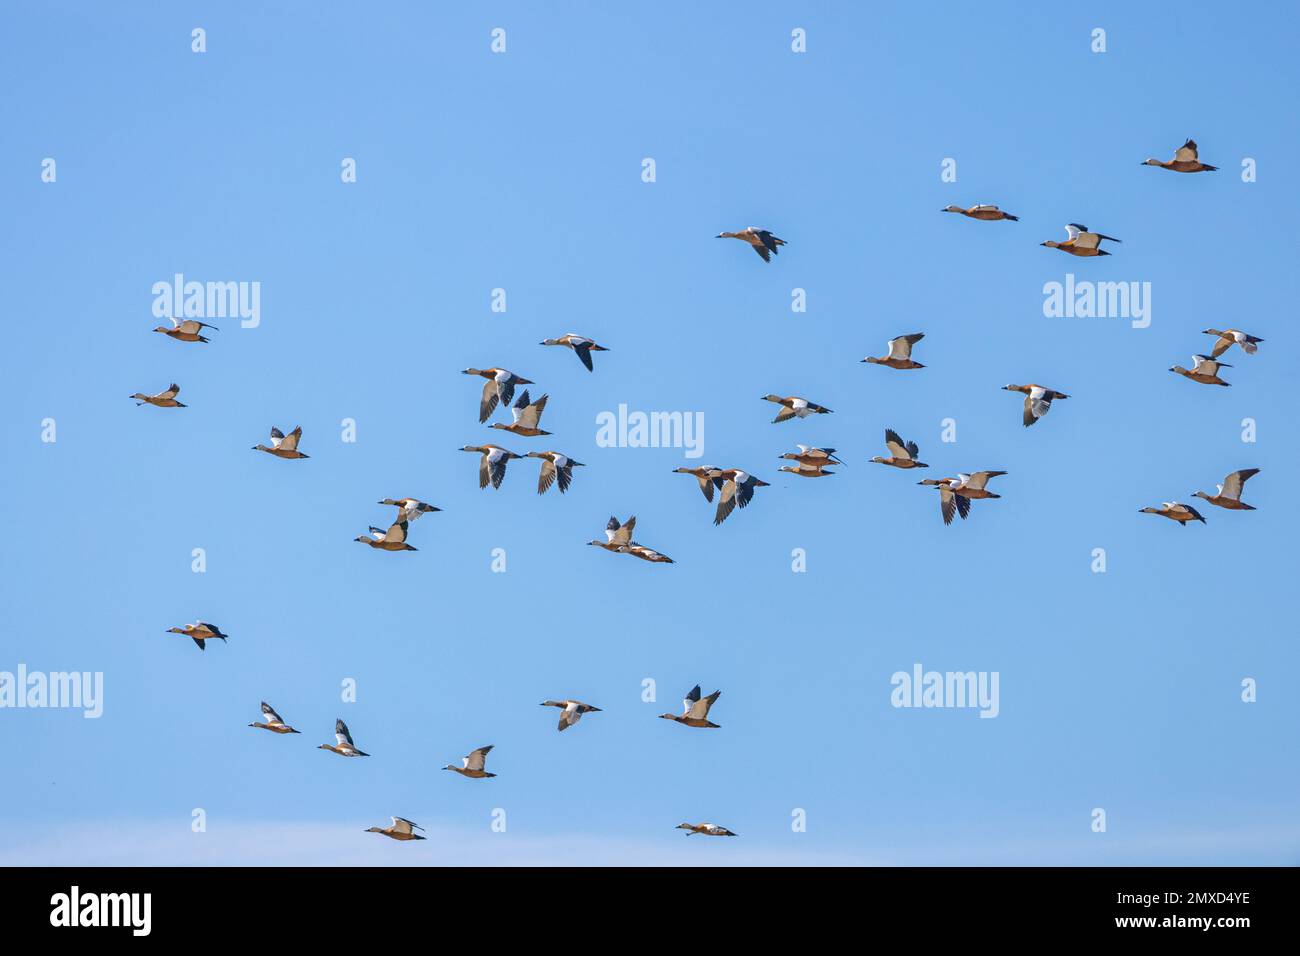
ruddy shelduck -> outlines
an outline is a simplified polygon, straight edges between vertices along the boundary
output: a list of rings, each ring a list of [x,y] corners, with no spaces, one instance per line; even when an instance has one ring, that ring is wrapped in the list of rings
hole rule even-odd
[[[541,703],[540,706],[555,707],[560,708],[562,712],[559,718],[557,730],[561,732],[577,723],[585,713],[600,712],[600,708],[575,700],[548,700]]]
[[[483,388],[480,404],[480,423],[485,422],[495,409],[499,401],[507,407],[513,399],[515,386],[534,384],[531,380],[525,379],[506,369],[494,367],[487,369],[469,368],[462,370],[462,374],[481,376],[487,380]]]
[[[882,357],[876,357],[868,356],[860,361],[868,364],[881,365],[900,370],[920,369],[926,366],[911,359],[912,347],[924,337],[924,333],[914,333],[907,335],[899,336],[887,341],[887,354]]]
[[[195,623],[167,629],[167,633],[175,633],[190,637],[201,651],[206,650],[205,642],[209,639],[217,639],[228,643],[228,635],[222,632],[219,627],[213,624],[199,621]]]
[[[340,719],[336,719],[335,731],[336,745],[325,744],[319,745],[317,749],[324,749],[346,757],[367,757],[371,755],[356,748],[347,725]]]
[[[721,232],[716,238],[734,238],[745,242],[750,245],[759,256],[766,262],[770,262],[771,255],[779,253],[779,247],[786,244],[784,240],[775,237],[770,231],[751,226],[738,232]]]
[[[496,774],[485,771],[485,763],[486,755],[492,750],[494,745],[488,745],[474,750],[462,758],[462,766],[448,765],[442,769],[456,772],[466,777],[477,779],[496,777]]]
[[[1031,426],[1040,418],[1047,414],[1054,400],[1064,400],[1070,397],[1066,394],[1040,385],[1032,384],[1021,385],[1009,384],[1002,389],[1025,394],[1022,422],[1025,427]]]
[[[1257,467],[1236,471],[1227,475],[1213,496],[1201,491],[1194,492],[1194,496],[1201,498],[1214,505],[1230,510],[1256,510],[1253,506],[1243,503],[1240,499],[1246,481],[1261,471]]]
[[[499,489],[504,478],[508,461],[524,457],[492,444],[486,444],[479,446],[464,446],[461,450],[467,452],[479,453],[481,457],[479,471],[479,489],[485,489],[490,482],[494,489]]]
[[[576,461],[557,451],[548,451],[544,452],[528,452],[525,457],[539,458],[542,462],[539,474],[537,493],[543,494],[558,480],[559,490],[562,494],[566,492],[571,484],[574,467],[584,467],[583,463]]]
[[[676,474],[686,474],[691,475],[697,479],[701,492],[707,501],[711,503],[713,499],[715,486],[721,483],[716,479],[721,472],[720,467],[709,465],[694,468],[678,467],[672,471]]]
[[[991,221],[1005,220],[1010,221],[1019,221],[1019,217],[1012,215],[1001,210],[995,205],[981,204],[967,208],[951,205],[940,211],[950,213],[956,213],[976,220]]]
[[[267,730],[277,734],[299,734],[299,731],[286,724],[278,714],[267,702],[263,701],[260,706],[263,720],[252,722],[247,726]]]
[[[1199,162],[1197,142],[1189,138],[1184,144],[1175,151],[1174,158],[1169,161],[1163,161],[1153,158],[1146,159],[1140,165],[1153,166],[1181,173],[1194,173],[1204,171],[1217,171],[1218,167]]]
[[[1210,357],[1216,359],[1235,344],[1240,346],[1244,353],[1254,355],[1258,350],[1257,345],[1265,340],[1236,329],[1219,330],[1211,328],[1203,330],[1203,334],[1215,335],[1219,337],[1212,349]]]
[[[1219,369],[1225,367],[1231,368],[1232,366],[1203,355],[1193,355],[1194,366],[1190,370],[1178,365],[1172,366],[1169,370],[1185,377],[1197,383],[1230,387],[1231,383],[1222,380],[1218,375]]]
[[[1110,256],[1109,252],[1099,248],[1101,241],[1121,242],[1121,240],[1099,233],[1089,231],[1086,226],[1076,223],[1066,224],[1067,238],[1066,242],[1046,241],[1040,245],[1050,248],[1054,248],[1078,257]]]
[[[779,404],[782,408],[771,422],[776,423],[786,422],[794,418],[806,418],[816,414],[829,414],[832,410],[803,398],[796,396],[781,397],[774,394],[769,394],[762,397],[763,400]]]
[[[720,493],[714,521],[715,526],[722,524],[737,505],[743,509],[748,505],[756,488],[769,486],[768,482],[762,480],[740,469],[725,469],[720,471],[715,480],[719,482]]]
[[[959,515],[964,520],[968,517],[970,506],[969,498],[957,496],[954,489],[959,483],[959,478],[946,477],[941,479],[925,479],[917,483],[923,486],[935,487],[939,494],[942,518],[945,525],[950,525],[955,515]]]
[[[393,506],[398,509],[397,521],[414,521],[424,514],[443,510],[418,499],[407,497],[400,499],[388,498],[377,502],[381,505]]]
[[[711,823],[705,822],[697,824],[683,823],[678,825],[676,829],[685,829],[687,832],[687,836],[698,833],[703,835],[733,837],[738,835],[724,827]]]
[[[188,407],[183,403],[176,401],[176,396],[180,390],[180,385],[173,383],[165,390],[152,396],[137,392],[129,397],[136,400],[138,407],[146,404],[162,408],[179,408]]]
[[[608,351],[606,347],[599,345],[589,338],[572,333],[568,333],[558,338],[550,338],[543,340],[540,344],[544,346],[559,346],[571,348],[589,372],[594,370],[591,353],[595,351]]]
[[[195,319],[188,319],[180,321],[174,317],[168,316],[172,327],[159,326],[154,329],[154,333],[161,333],[179,341],[188,342],[208,343],[210,340],[201,334],[202,329],[220,330],[218,328]]]
[[[836,448],[822,448],[800,444],[796,444],[797,452],[784,454],[777,460],[792,460],[801,465],[820,468],[830,465],[843,466],[844,462],[836,457]]]
[[[385,828],[373,827],[368,828],[365,832],[379,833],[398,841],[407,841],[423,840],[427,838],[414,833],[413,829],[424,829],[417,824],[404,818],[393,816],[391,826]]]
[[[372,526],[368,527],[370,534],[356,537],[355,541],[365,543],[374,549],[388,551],[418,551],[406,541],[409,525],[408,520],[397,520],[386,530]]]
[[[970,473],[958,473],[958,480],[952,489],[957,495],[971,499],[991,499],[1000,498],[1001,496],[986,489],[987,482],[992,478],[1007,475],[1006,471],[989,470]]]
[[[260,443],[251,449],[262,451],[283,459],[305,459],[311,457],[297,450],[302,433],[302,427],[298,426],[286,435],[276,427],[271,428],[270,435],[272,443],[269,447]]]
[[[884,433],[886,448],[891,453],[889,457],[874,456],[870,461],[874,463],[878,463],[902,469],[929,468],[928,464],[921,462],[917,459],[919,449],[915,441],[904,441],[898,433],[892,429],[887,428]]]
[[[530,402],[529,392],[525,389],[521,393],[511,409],[513,419],[511,424],[493,423],[490,428],[504,430],[521,437],[533,437],[549,435],[550,433],[539,428],[540,417],[545,409],[549,396],[544,394],[535,402]]]
[[[1185,527],[1188,522],[1195,521],[1206,522],[1204,517],[1193,507],[1184,503],[1172,502],[1164,502],[1160,508],[1149,507],[1140,509],[1139,513],[1156,514],[1173,520]]]
[[[721,691],[717,690],[706,697],[701,697],[701,687],[697,684],[686,696],[683,701],[684,709],[682,714],[665,713],[658,716],[662,719],[666,719],[695,728],[718,728],[721,726],[709,721],[708,716],[711,708],[720,696]]]
[[[826,469],[825,464],[810,464],[798,463],[794,465],[784,465],[779,467],[777,471],[792,474],[803,477],[815,477],[832,476],[837,472]]]
[[[671,558],[655,550],[642,545],[632,540],[631,536],[636,524],[636,517],[632,516],[621,524],[616,517],[611,516],[605,528],[606,541],[602,541],[598,539],[587,542],[589,546],[595,546],[616,553],[627,554],[652,563],[675,563]]]

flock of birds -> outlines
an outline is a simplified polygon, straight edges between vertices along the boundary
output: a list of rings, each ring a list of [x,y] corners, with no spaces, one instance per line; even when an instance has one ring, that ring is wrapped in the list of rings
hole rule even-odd
[[[504,368],[465,368],[462,373],[484,379],[479,404],[479,423],[524,439],[551,435],[540,427],[549,396],[545,393],[534,401],[526,387],[536,383]],[[555,484],[566,494],[581,463],[559,450],[533,451],[521,455],[495,444],[483,443],[459,449],[479,456],[479,488],[501,488],[509,461],[530,458],[541,460],[536,493],[544,494]],[[679,467],[673,472],[694,477],[707,503],[716,505],[713,524],[720,525],[738,508],[747,508],[757,490],[770,484],[740,467]],[[969,517],[972,501],[1000,498],[987,487],[990,480],[1008,473],[1001,470],[980,470],[917,482],[937,492],[944,525]],[[416,551],[407,539],[411,522],[441,509],[413,497],[383,499],[378,504],[396,508],[395,518],[387,528],[374,527],[354,540],[381,551]],[[1221,356],[1235,345],[1247,354],[1255,354],[1261,339],[1240,329],[1204,329],[1216,339],[1210,355],[1196,355],[1191,370],[1173,365],[1172,370],[1199,384],[1229,385],[1218,377]],[[637,519],[634,515],[621,522],[611,516],[601,538],[587,544],[653,563],[674,563],[667,555],[633,540]],[[796,451],[782,454],[780,472],[812,478],[834,475],[833,467],[846,464],[834,449],[799,444]],[[1047,415],[1055,401],[1071,398],[1060,390],[1032,383],[1006,385],[1003,389],[1023,395],[1022,424],[1030,427]],[[1041,244],[1083,258],[1109,255],[1100,243],[1121,241],[1072,222],[1065,242],[1047,241]],[[924,332],[890,338],[884,356],[868,356],[861,361],[901,372],[926,368],[911,357]],[[895,430],[886,427],[883,442],[889,454],[869,461],[901,470],[925,469],[916,441],[905,441]],[[1227,510],[1254,510],[1240,500],[1245,482],[1260,470],[1251,468],[1229,473],[1213,495],[1198,490],[1194,496]],[[683,713],[660,716],[691,728],[717,728],[707,717],[721,691],[703,697],[698,685],[685,697]],[[779,406],[773,424],[828,414],[833,410],[801,396],[768,394],[761,399]],[[751,227],[717,236],[744,241],[768,264],[786,243],[768,230]],[[287,461],[310,457],[299,450],[302,426],[287,433],[272,427],[269,445],[258,443],[253,449]],[[593,353],[609,350],[588,337],[570,333],[540,342],[542,346],[569,348],[589,372],[594,371]],[[1184,174],[1217,169],[1200,162],[1196,143],[1189,139],[1168,162],[1149,158],[1143,163]],[[203,332],[216,328],[197,319],[173,320],[153,330],[183,343],[209,343]],[[446,769],[473,780],[495,777],[485,769],[491,745],[477,748]],[[558,730],[562,732],[599,708],[574,699],[542,701],[542,706],[560,708]],[[1171,519],[1181,525],[1206,519],[1190,504],[1173,501],[1140,510]],[[217,625],[201,621],[167,630],[191,638],[201,651],[211,639],[229,639]],[[981,221],[1020,221],[994,205],[954,206],[941,210]],[[348,728],[341,719],[335,722],[335,743],[319,747],[345,757],[370,756],[356,747]],[[422,828],[403,817],[393,817],[391,827],[367,829],[400,841],[425,840],[413,831]],[[163,408],[184,408],[177,398],[181,388],[174,383],[161,393],[131,395],[138,403]],[[262,719],[248,725],[278,734],[297,734],[268,703],[261,702]],[[734,837],[733,831],[708,822],[678,825],[689,833]],[[510,409],[511,422],[488,422],[498,407]]]

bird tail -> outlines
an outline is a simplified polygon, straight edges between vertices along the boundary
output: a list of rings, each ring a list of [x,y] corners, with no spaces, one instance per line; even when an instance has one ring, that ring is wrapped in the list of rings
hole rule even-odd
[[[1019,218],[1020,217],[1008,214],[1004,214],[1004,218],[1011,221],[1019,221]]]

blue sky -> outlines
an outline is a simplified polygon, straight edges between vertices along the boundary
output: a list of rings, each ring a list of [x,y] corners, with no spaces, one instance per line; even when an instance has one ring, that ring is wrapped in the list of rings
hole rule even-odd
[[[0,669],[103,671],[104,716],[89,721],[73,710],[0,710],[11,786],[0,790],[0,861],[12,863],[1296,863],[1300,858],[1291,546],[1298,528],[1281,489],[1295,465],[1293,293],[1295,12],[1185,4],[1175,27],[1161,8],[764,4],[381,5],[55,4],[6,9],[0,39],[6,287],[4,630]],[[619,407],[703,413],[706,462],[745,467],[773,484],[717,529],[677,449],[597,448],[595,416]],[[261,326],[224,320],[206,347],[154,336],[151,286],[179,272],[196,280],[261,282]],[[945,528],[922,477],[869,464],[887,426],[918,442],[931,474],[1007,469],[969,521]],[[890,675],[914,666],[1000,674],[1000,714],[892,708]],[[539,440],[492,433],[476,422],[478,383],[458,370],[496,365],[524,374],[551,396]],[[1043,283],[1076,278],[1152,283],[1152,323],[1043,317]],[[478,491],[475,458],[455,450],[495,435],[516,452],[555,447],[586,463],[568,494],[535,495],[536,462],[513,463],[501,491]],[[1248,466],[1253,514],[1203,507],[1209,524],[1183,529],[1137,509],[1188,495]],[[1231,351],[1230,390],[1199,386],[1166,371],[1210,347],[1207,327],[1241,327],[1267,340],[1254,357]],[[407,494],[444,508],[411,528],[418,554],[379,554],[351,540],[390,515],[376,500]],[[677,559],[662,567],[584,547],[611,515],[638,515],[637,539]],[[837,447],[848,465],[824,482],[777,474],[777,457],[798,442]],[[1038,246],[1072,221],[1122,238],[1109,259],[1079,260]],[[723,691],[708,732],[655,720],[696,683]],[[1029,380],[1072,395],[1030,430],[1003,384]],[[1138,166],[1191,136],[1220,173],[1185,176]],[[860,365],[894,335],[919,330],[921,372]],[[307,462],[280,461],[248,450],[273,426],[303,425]],[[715,233],[754,224],[789,242],[772,264]],[[776,426],[766,393],[806,395],[835,414]],[[430,842],[405,846],[360,833],[396,813],[428,826]],[[561,736],[539,701],[568,695],[604,708]],[[571,330],[610,346],[589,375],[569,352],[536,344]],[[437,769],[490,742],[495,780],[468,781]],[[372,759],[347,761],[317,750],[341,715]],[[200,618],[232,635],[203,654],[165,628]],[[246,728],[265,698],[304,736],[281,738]],[[188,409],[138,408],[125,396],[174,382]],[[975,223],[939,208],[997,202],[1019,223]],[[682,820],[721,822],[742,839],[683,842]],[[339,182],[343,158],[356,158],[358,182]],[[791,313],[791,289],[807,290],[808,312]],[[207,30],[207,53],[190,52],[192,28]],[[1090,52],[1092,28],[1107,30],[1107,53]],[[1240,701],[1242,679],[1258,681],[1258,703]],[[492,289],[506,289],[508,312],[489,311]],[[506,29],[507,52],[489,51],[493,27]],[[793,28],[807,30],[807,53],[790,52]],[[190,833],[192,809],[206,811],[207,833]],[[1106,809],[1107,832],[1090,831],[1092,808]],[[956,419],[957,442],[940,442],[942,419]],[[939,181],[944,158],[957,160],[957,182]]]

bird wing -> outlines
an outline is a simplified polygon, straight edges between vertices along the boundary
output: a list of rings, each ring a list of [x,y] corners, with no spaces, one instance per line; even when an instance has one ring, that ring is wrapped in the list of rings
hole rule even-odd
[[[684,707],[683,716],[689,716],[692,708],[701,700],[701,687],[697,684],[685,697],[683,701]]]
[[[714,524],[719,525],[724,522],[734,509],[736,505],[737,484],[733,479],[727,479],[721,486],[721,492],[716,510]]]
[[[279,446],[282,450],[289,451],[296,450],[302,434],[302,426],[297,426],[285,436]]]
[[[543,493],[551,487],[555,480],[557,471],[553,463],[550,459],[543,459],[542,462],[538,482],[538,494]],[[564,482],[561,483],[563,488]]]
[[[347,725],[340,719],[336,719],[335,733],[337,744],[342,747],[345,744],[352,747],[355,747]]]
[[[901,437],[896,432],[891,429],[886,429],[885,434],[885,444],[892,457],[903,459],[910,458],[909,450]]]
[[[703,719],[707,718],[709,711],[720,695],[722,691],[718,690],[704,698],[695,701],[688,712],[688,716],[699,719]]]
[[[635,527],[636,521],[635,515],[630,517],[619,527],[615,519],[611,518],[611,523],[614,527],[607,526],[607,534],[612,544],[627,546],[631,541],[631,536]]]
[[[266,718],[267,722],[275,724],[282,724],[284,723],[280,716],[266,702],[261,702],[261,709],[262,715]]]
[[[545,394],[534,403],[528,403],[527,398],[528,394],[526,390],[521,397],[525,407],[517,411],[516,423],[528,428],[537,428],[549,396]]]
[[[774,423],[780,423],[790,420],[796,416],[796,411],[792,406],[783,406],[772,421]]]
[[[1240,499],[1245,482],[1261,469],[1256,468],[1234,471],[1225,477],[1221,494],[1234,499]]]
[[[160,399],[173,399],[180,392],[180,388],[177,384],[173,383],[169,385],[167,390],[159,393],[153,397]]]
[[[465,757],[465,769],[476,771],[480,771],[484,769],[486,756],[493,748],[493,744],[476,749]]]
[[[1067,242],[1075,243],[1079,239],[1080,235],[1088,231],[1086,226],[1072,223],[1066,224],[1065,228],[1067,235]]]
[[[573,345],[573,350],[588,371],[594,371],[591,355],[591,342],[586,342]]]
[[[1189,138],[1184,145],[1180,147],[1175,151],[1174,160],[1180,162],[1194,162],[1198,160],[1198,148],[1196,142]]]
[[[945,525],[951,524],[956,508],[955,500],[957,497],[948,485],[939,485],[939,492],[941,508],[941,512]]]
[[[567,492],[572,479],[572,470],[573,466],[572,462],[567,462],[562,466],[555,467],[555,471],[558,478],[561,493]]]
[[[495,409],[498,403],[498,387],[495,380],[489,379],[484,383],[480,403],[480,423],[486,422]]]

